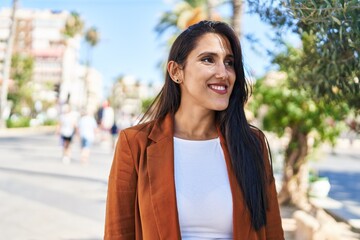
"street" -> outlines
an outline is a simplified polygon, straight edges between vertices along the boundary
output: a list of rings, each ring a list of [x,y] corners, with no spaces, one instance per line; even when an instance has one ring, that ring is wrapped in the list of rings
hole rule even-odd
[[[58,136],[50,134],[47,135],[34,135],[22,137],[0,137],[1,158],[0,163],[0,197],[1,201],[0,210],[0,227],[1,239],[102,239],[103,231],[108,173],[112,158],[112,151],[109,144],[99,145],[94,146],[88,165],[83,165],[79,163],[80,151],[80,142],[76,139],[72,146],[74,161],[70,164],[66,165],[61,162],[61,148]]]

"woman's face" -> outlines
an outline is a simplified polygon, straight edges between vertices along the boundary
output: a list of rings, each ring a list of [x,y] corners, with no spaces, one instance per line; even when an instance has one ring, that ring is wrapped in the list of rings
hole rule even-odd
[[[205,110],[220,111],[225,110],[228,106],[230,97],[236,77],[233,64],[234,58],[228,39],[218,34],[212,33],[208,33],[199,38],[196,48],[191,51],[186,60],[185,65],[180,70],[179,80],[181,81],[180,85],[181,93],[181,103],[180,107],[189,107],[191,108],[198,107]]]

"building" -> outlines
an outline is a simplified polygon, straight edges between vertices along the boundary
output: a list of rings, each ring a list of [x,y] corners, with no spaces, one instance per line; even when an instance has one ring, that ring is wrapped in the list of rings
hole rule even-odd
[[[78,110],[87,108],[88,111],[95,113],[100,105],[103,98],[103,91],[102,93],[103,85],[103,81],[102,76],[100,72],[93,68],[88,68],[82,65],[77,65],[77,75],[74,81],[67,81],[63,83],[61,92],[59,98],[63,100],[69,99],[69,103],[73,108]]]
[[[34,61],[33,75],[31,81],[36,90],[33,97],[37,100],[56,103],[57,101],[61,103],[68,102],[78,108],[88,101],[79,98],[79,96],[85,97],[87,94],[79,94],[79,82],[85,82],[83,66],[79,64],[79,55],[81,44],[81,37],[66,38],[63,33],[63,29],[70,13],[66,11],[19,9],[16,14],[16,24],[15,39],[13,51],[14,54],[19,53],[28,55],[33,57]],[[10,31],[10,23],[11,9],[0,9],[0,72],[2,73],[7,41]],[[90,69],[87,76],[93,80],[88,80],[89,84],[82,84],[87,87],[88,95],[102,97],[102,79],[100,74],[94,69]],[[99,104],[101,99],[92,98],[91,104]],[[56,86],[58,86],[60,93],[56,93]],[[93,82],[96,87],[91,87]]]
[[[126,75],[118,78],[116,82],[113,84],[112,89],[111,97],[110,98],[111,104],[114,108],[118,127],[122,128],[130,126],[129,122],[135,123],[134,117],[137,121],[139,117],[143,112],[142,105],[144,100],[154,99],[156,95],[160,92],[163,83],[145,83],[140,81],[135,77],[130,75]]]

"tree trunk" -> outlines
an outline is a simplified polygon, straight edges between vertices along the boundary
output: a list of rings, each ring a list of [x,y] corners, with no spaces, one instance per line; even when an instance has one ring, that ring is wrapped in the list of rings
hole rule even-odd
[[[0,102],[0,128],[6,128],[6,118],[9,116],[6,116],[5,111],[7,107],[8,103],[7,99],[8,97],[8,87],[10,75],[11,68],[11,64],[13,51],[13,47],[15,39],[16,29],[16,14],[18,6],[18,0],[13,0],[11,16],[11,23],[9,31],[9,35],[7,41],[5,54],[3,67],[2,80]]]
[[[206,11],[207,19],[212,20],[214,20],[214,15],[213,15],[215,7],[218,3],[217,2],[219,1],[215,0],[206,0]]]
[[[243,10],[243,1],[241,0],[232,0],[232,5],[233,13],[231,21],[232,26],[239,37],[240,39],[241,37],[242,32],[241,25],[241,21]]]
[[[308,166],[306,162],[306,157],[308,153],[307,134],[300,132],[298,128],[293,128],[292,131],[290,140],[287,148],[285,154],[283,173],[283,178],[282,187],[279,193],[279,204],[292,204],[302,209],[308,209],[309,205],[307,200],[308,178]]]

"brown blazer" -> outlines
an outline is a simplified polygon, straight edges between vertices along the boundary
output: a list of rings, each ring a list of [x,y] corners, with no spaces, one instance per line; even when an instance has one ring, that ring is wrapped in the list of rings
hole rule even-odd
[[[177,208],[174,176],[173,117],[169,115],[162,121],[157,120],[129,128],[120,133],[109,178],[106,213],[105,230],[104,240],[117,239],[143,239],[147,240],[158,239],[168,240],[181,239]],[[231,166],[229,154],[223,137],[220,133],[220,141],[225,155],[233,201],[233,239],[240,240],[261,240],[265,239],[278,240],[284,239],[275,186],[269,161],[266,161],[266,168],[271,180],[268,184],[269,206],[267,213],[267,225],[256,232],[251,226],[249,214],[245,206],[244,200]],[[261,132],[257,131],[263,146],[265,159],[269,158],[264,140],[264,136]]]

